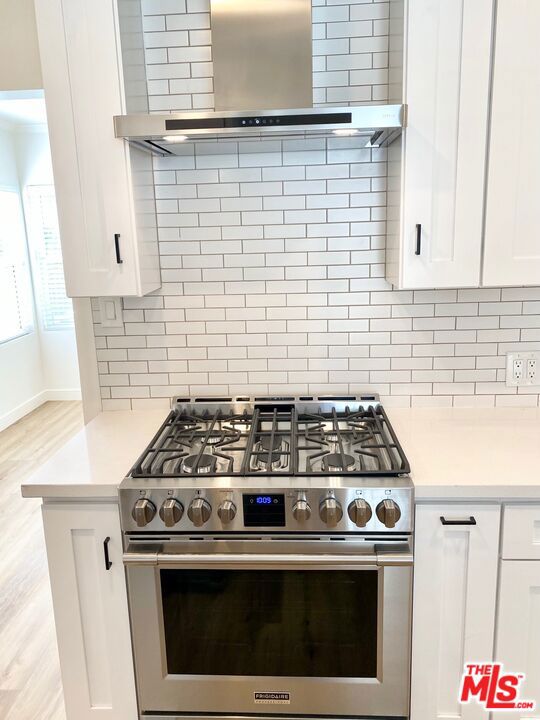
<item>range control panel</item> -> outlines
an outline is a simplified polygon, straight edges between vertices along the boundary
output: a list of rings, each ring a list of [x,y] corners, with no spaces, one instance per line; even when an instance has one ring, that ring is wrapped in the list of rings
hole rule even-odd
[[[204,532],[249,532],[266,531],[302,533],[407,533],[412,531],[412,487],[365,487],[364,488],[304,489],[241,490],[224,488],[170,489],[152,489],[120,488],[120,500],[123,531],[128,533],[155,532],[183,533]]]

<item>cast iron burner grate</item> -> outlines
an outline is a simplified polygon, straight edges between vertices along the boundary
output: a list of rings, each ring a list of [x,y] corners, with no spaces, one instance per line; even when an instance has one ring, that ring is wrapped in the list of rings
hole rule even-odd
[[[180,407],[172,411],[131,472],[133,478],[155,478],[232,475],[247,476],[284,474],[289,476],[322,475],[396,476],[409,473],[409,465],[382,406],[357,407],[353,413],[347,405],[338,411],[335,407],[322,409],[318,412],[306,412],[294,404],[250,406],[250,410],[237,413],[221,406],[217,409],[194,412],[193,406]]]

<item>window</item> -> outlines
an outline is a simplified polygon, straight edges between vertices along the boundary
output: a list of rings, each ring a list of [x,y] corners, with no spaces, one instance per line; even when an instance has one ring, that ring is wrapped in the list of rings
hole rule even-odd
[[[34,280],[36,288],[38,306],[44,330],[60,330],[73,327],[73,312],[71,300],[66,296],[55,194],[53,185],[26,186],[25,193],[25,211],[34,268]]]
[[[0,189],[0,342],[8,341],[31,331],[33,326],[33,304],[32,289],[28,264],[26,236],[19,193],[15,190],[9,189]]]

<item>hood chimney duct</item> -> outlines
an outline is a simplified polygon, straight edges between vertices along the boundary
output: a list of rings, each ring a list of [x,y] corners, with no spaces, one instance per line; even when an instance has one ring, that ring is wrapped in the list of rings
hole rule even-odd
[[[311,108],[313,104],[312,55],[312,15],[311,0],[211,0],[211,24],[215,106],[216,111],[242,111],[255,109],[266,110],[290,108]]]

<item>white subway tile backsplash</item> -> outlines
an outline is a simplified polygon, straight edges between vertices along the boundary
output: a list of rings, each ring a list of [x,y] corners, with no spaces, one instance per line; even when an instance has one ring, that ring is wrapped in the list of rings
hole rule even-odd
[[[349,10],[349,4],[345,1],[343,4],[327,7],[313,7],[312,16],[312,21],[315,23],[322,23],[346,21],[350,19]]]
[[[167,21],[166,25],[168,30],[183,30],[206,29],[210,27],[210,16],[209,12],[199,13],[189,11],[188,13],[171,14],[167,16]]]
[[[142,0],[142,11],[144,16],[157,14],[180,13],[186,13],[186,5],[185,0]]]
[[[378,2],[376,3],[369,3],[355,4],[351,5],[350,14],[350,20],[375,20],[389,17],[389,2]]]
[[[366,149],[358,138],[186,143],[175,157],[154,159],[163,287],[152,296],[124,299],[124,326],[102,329],[96,316],[95,333],[104,409],[166,408],[171,395],[267,394],[320,392],[346,393],[370,386],[390,406],[538,405],[538,392],[518,393],[504,384],[506,351],[540,348],[540,288],[526,288],[393,291],[384,280],[387,150]],[[384,0],[313,0],[314,104],[386,102],[387,88],[389,3]],[[209,0],[143,0],[148,84],[152,112],[214,108]]]
[[[500,328],[536,328],[540,327],[540,315],[524,315],[520,316],[505,316],[500,318]]]

